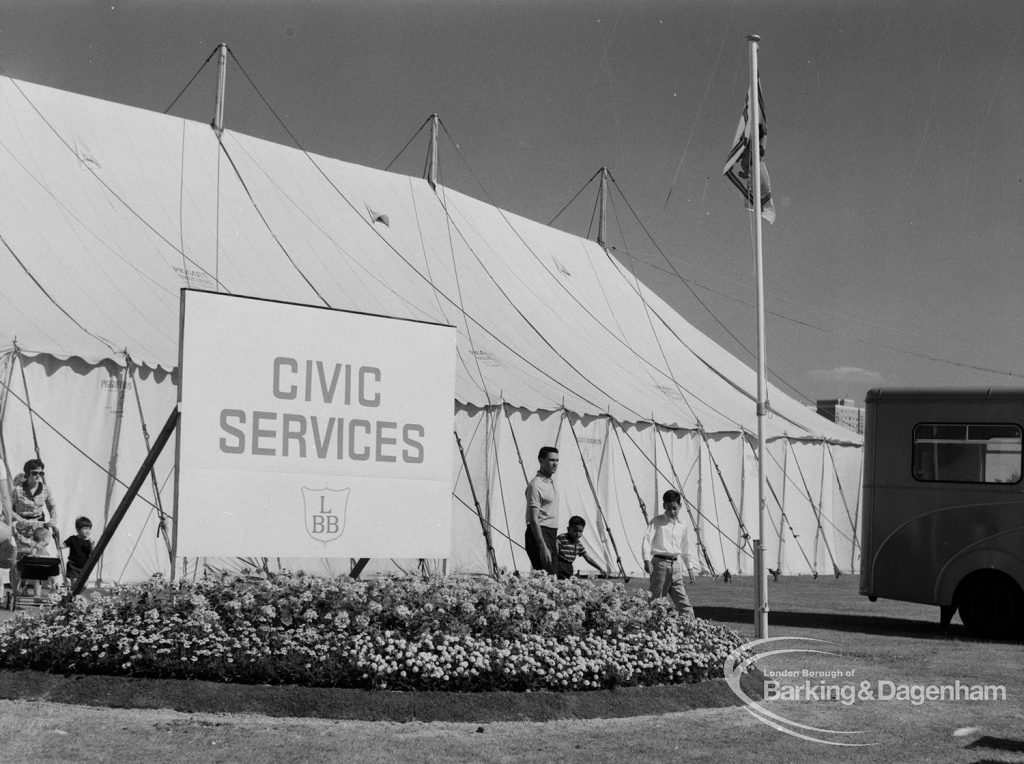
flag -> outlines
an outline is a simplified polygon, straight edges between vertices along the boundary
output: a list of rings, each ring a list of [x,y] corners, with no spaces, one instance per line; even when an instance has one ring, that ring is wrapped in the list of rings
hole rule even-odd
[[[753,197],[750,189],[751,179],[750,152],[751,148],[749,94],[748,93],[733,143],[733,147],[729,154],[723,174],[739,189],[746,199],[748,209],[753,209]],[[763,99],[758,81],[760,161],[760,174],[762,217],[770,223],[774,222],[776,215],[771,193],[768,173],[764,161],[766,126]]]

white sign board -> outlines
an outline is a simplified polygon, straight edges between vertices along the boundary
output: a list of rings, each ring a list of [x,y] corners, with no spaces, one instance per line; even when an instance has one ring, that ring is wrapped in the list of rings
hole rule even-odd
[[[453,327],[192,290],[182,290],[181,316],[176,537],[178,556],[352,557],[450,557],[455,351],[456,333]]]

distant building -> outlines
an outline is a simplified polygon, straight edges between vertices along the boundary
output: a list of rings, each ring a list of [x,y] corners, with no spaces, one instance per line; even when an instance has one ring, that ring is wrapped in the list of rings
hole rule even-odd
[[[818,414],[836,423],[845,426],[861,435],[864,431],[864,420],[865,412],[863,406],[858,406],[854,400],[848,399],[836,399],[832,400],[818,400],[815,405]]]

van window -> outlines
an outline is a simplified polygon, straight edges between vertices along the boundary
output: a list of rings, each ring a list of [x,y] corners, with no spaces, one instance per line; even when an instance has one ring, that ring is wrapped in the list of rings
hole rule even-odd
[[[917,424],[913,434],[913,472],[916,480],[934,482],[1001,483],[1016,483],[1020,481],[1022,469],[1022,434],[1019,425],[986,423],[970,424],[936,424]]]

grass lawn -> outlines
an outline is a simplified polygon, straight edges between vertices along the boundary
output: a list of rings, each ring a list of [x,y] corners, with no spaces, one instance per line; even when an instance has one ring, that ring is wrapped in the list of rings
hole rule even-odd
[[[98,761],[245,761],[250,763],[349,759],[441,761],[607,761],[670,760],[729,762],[759,761],[954,762],[1024,762],[1024,645],[969,638],[956,618],[947,633],[938,631],[938,608],[880,601],[875,604],[858,595],[855,576],[838,578],[785,578],[769,584],[769,636],[826,640],[829,645],[807,644],[835,655],[802,653],[776,656],[758,663],[770,672],[809,671],[815,678],[840,671],[843,677],[827,682],[908,685],[995,685],[1005,687],[1006,700],[873,700],[845,704],[840,700],[775,700],[761,704],[787,720],[827,731],[803,733],[835,741],[835,730],[858,730],[857,740],[874,744],[863,748],[846,748],[805,740],[773,729],[740,706],[668,712],[652,694],[649,715],[607,719],[556,719],[544,722],[414,722],[405,724],[299,718],[301,701],[296,704],[296,717],[274,718],[258,714],[185,713],[155,709],[102,708],[23,700],[0,700],[0,731],[5,739],[3,760]],[[731,584],[703,579],[689,589],[699,616],[722,622],[752,639],[754,584],[749,578],[734,578]],[[0,672],[0,690],[13,679]],[[244,689],[226,684],[224,693]],[[645,701],[641,692],[635,702],[642,707]]]

